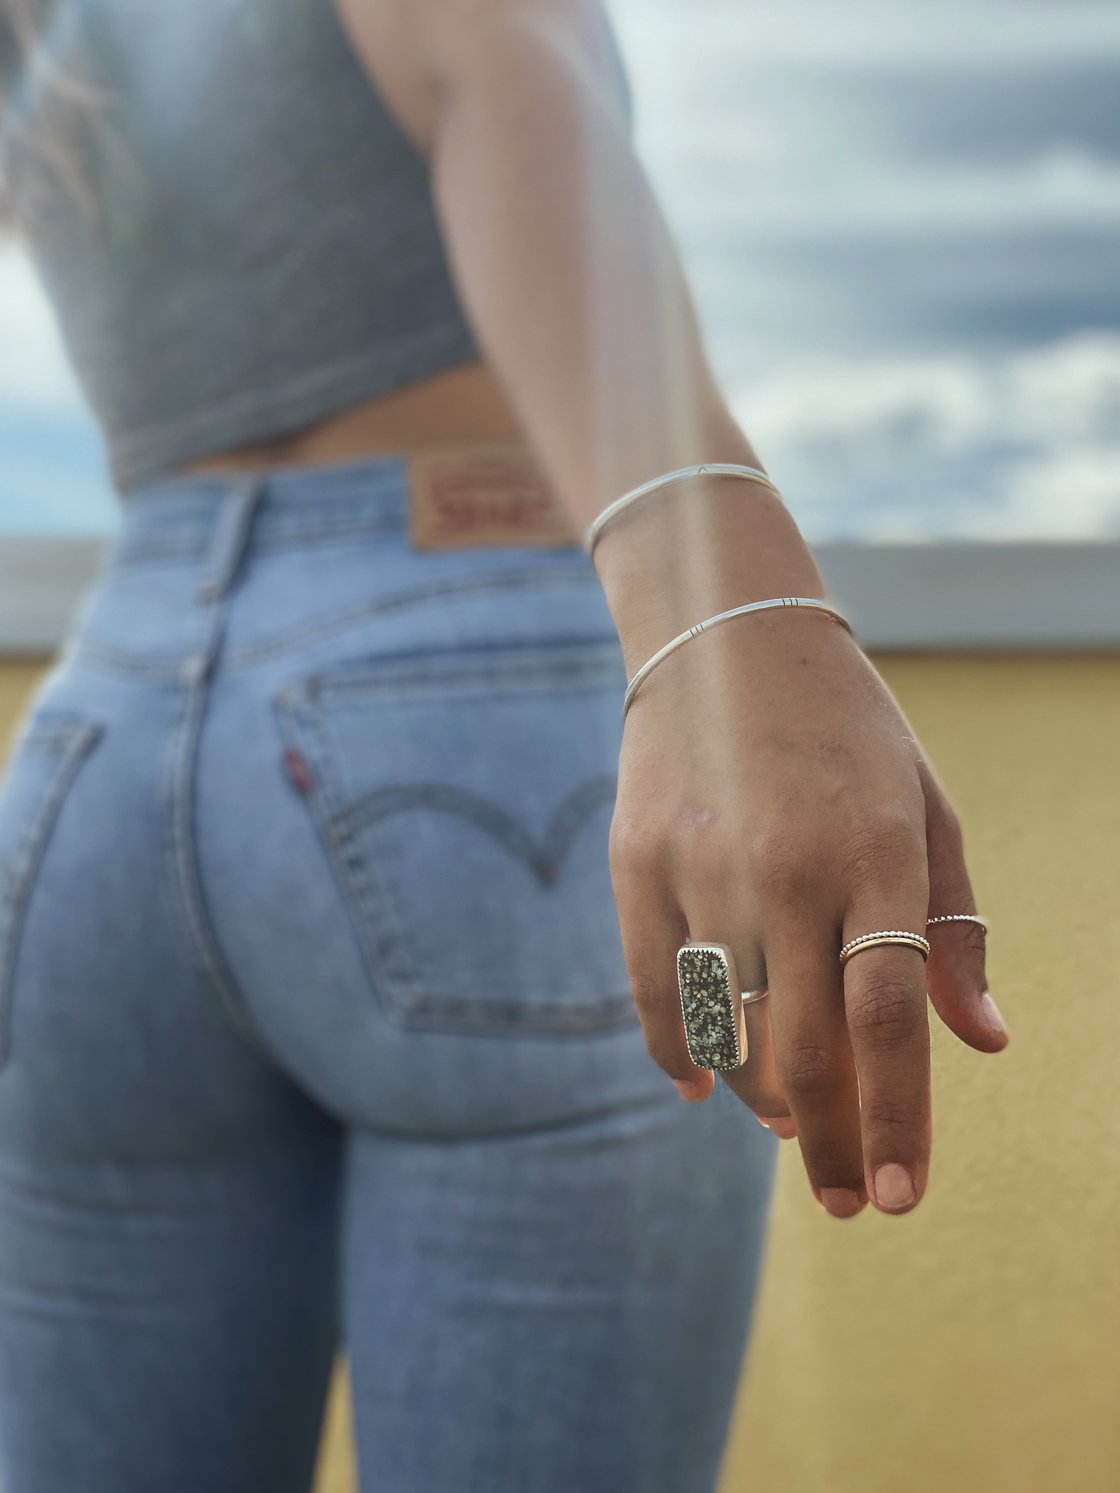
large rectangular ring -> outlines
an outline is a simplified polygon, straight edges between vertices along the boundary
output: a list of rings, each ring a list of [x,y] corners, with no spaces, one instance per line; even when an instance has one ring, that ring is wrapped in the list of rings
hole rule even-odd
[[[747,1059],[747,1039],[742,996],[732,953],[724,944],[687,942],[677,950],[677,975],[688,1050],[696,1066],[719,1070],[729,1070],[741,1066]]]

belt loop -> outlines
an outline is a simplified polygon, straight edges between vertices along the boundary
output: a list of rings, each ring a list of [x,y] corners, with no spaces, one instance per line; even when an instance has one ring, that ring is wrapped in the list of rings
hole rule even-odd
[[[204,600],[213,599],[223,594],[231,584],[245,552],[254,516],[268,486],[267,475],[260,472],[245,482],[239,483],[226,493],[218,512],[209,555],[209,573],[199,585],[197,595]]]

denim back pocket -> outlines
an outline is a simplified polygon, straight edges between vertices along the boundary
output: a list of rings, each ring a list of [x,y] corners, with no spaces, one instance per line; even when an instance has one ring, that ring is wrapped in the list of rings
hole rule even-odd
[[[103,730],[103,723],[79,713],[51,708],[37,711],[25,720],[12,743],[10,756],[0,781],[0,1067],[8,1058],[12,991],[21,932],[30,893],[64,801],[79,768]]]
[[[625,670],[616,638],[521,645],[467,646],[403,658],[362,659],[288,681],[273,697],[295,780],[302,787],[355,922],[373,982],[387,1013],[402,1024],[448,1030],[543,1034],[586,1033],[636,1024],[609,871],[608,835],[616,793]]]

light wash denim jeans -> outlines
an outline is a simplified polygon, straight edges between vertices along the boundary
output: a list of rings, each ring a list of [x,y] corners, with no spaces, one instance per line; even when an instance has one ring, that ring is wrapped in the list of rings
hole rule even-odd
[[[348,1353],[361,1488],[369,1493],[704,1493],[715,1485],[748,1336],[779,1143],[720,1082],[709,1102],[687,1106],[648,1054],[630,997],[607,861],[626,671],[604,594],[581,545],[421,551],[409,542],[406,465],[395,457],[250,478],[175,478],[130,495],[100,576],[18,727],[0,789],[0,1487],[4,1493],[308,1493],[333,1355]]]

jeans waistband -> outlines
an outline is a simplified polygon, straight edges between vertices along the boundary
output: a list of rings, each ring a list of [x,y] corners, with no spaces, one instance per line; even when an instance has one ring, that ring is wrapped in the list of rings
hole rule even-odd
[[[471,441],[373,456],[351,462],[305,467],[282,467],[244,473],[180,475],[129,493],[114,558],[118,568],[171,558],[200,559],[207,571],[198,591],[203,600],[221,596],[230,583],[246,550],[363,536],[405,537],[417,551],[532,547],[570,553],[584,551],[572,516],[564,507],[534,456],[519,440]]]
[[[198,559],[205,567],[199,593],[212,598],[227,589],[250,542],[254,549],[355,535],[399,536],[409,530],[409,514],[406,458],[393,455],[334,465],[226,475],[184,475],[132,491],[122,501],[122,521],[113,548],[113,564],[120,569],[168,559]]]

